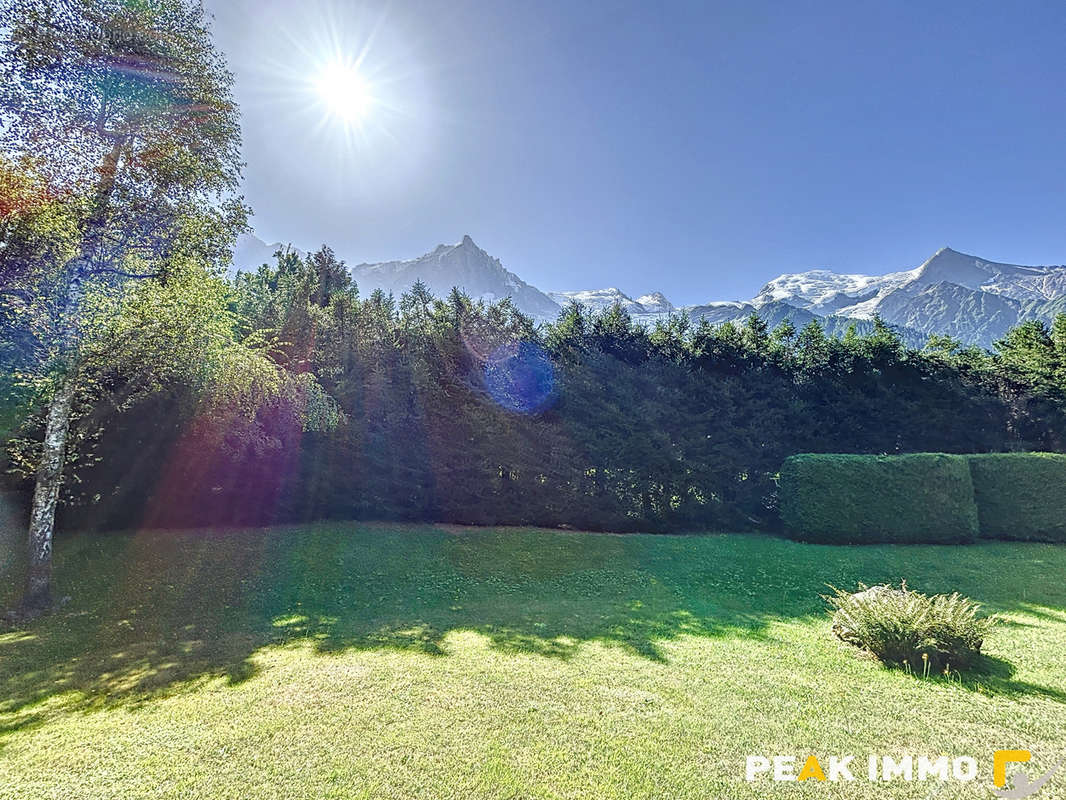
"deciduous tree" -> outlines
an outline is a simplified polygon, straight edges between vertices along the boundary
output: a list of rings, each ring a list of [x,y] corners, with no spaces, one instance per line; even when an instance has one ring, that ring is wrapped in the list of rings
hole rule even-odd
[[[67,195],[79,210],[71,252],[54,261],[33,261],[37,287],[46,291],[53,308],[48,331],[39,331],[51,379],[29,529],[30,558],[24,608],[30,614],[50,606],[52,539],[68,441],[92,308],[102,297],[119,297],[130,281],[164,281],[190,264],[219,264],[245,219],[245,207],[235,195],[240,175],[238,111],[231,97],[232,77],[212,40],[202,4],[188,0],[157,0],[148,4],[115,0],[7,0],[0,11],[9,31],[0,53],[0,108],[3,116],[0,143],[10,159],[29,164],[51,193]]]

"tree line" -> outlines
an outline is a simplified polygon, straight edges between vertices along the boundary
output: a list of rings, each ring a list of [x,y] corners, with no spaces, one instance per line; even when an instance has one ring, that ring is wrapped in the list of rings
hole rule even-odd
[[[456,290],[436,299],[420,283],[397,299],[376,290],[363,298],[342,262],[326,247],[308,257],[279,251],[275,263],[230,281],[224,291],[235,338],[287,374],[284,390],[264,397],[254,409],[207,400],[196,383],[173,379],[131,404],[118,389],[131,383],[118,369],[76,415],[95,430],[75,437],[92,452],[76,455],[67,524],[100,527],[243,525],[361,518],[654,531],[767,529],[777,526],[775,478],[783,458],[798,452],[906,453],[1062,450],[1066,432],[1066,314],[1050,328],[1033,321],[1011,330],[992,353],[936,336],[922,349],[907,348],[891,327],[876,319],[869,333],[829,337],[815,321],[798,331],[788,321],[771,330],[756,314],[740,325],[695,324],[679,315],[645,328],[617,306],[596,313],[572,304],[550,325],[537,326],[508,301],[485,305]]]

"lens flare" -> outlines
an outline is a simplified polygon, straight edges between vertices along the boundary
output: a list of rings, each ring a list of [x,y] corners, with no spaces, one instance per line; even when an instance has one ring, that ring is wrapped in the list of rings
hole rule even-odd
[[[484,366],[485,385],[490,395],[503,408],[520,413],[531,414],[543,410],[551,404],[555,395],[555,381],[554,370],[548,355],[536,344],[529,342],[518,342],[499,347],[492,354]]]

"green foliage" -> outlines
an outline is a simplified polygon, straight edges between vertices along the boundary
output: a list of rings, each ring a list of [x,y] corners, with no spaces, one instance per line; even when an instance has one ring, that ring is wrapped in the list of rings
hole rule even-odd
[[[195,265],[173,269],[169,281],[134,281],[118,287],[96,287],[85,299],[78,367],[79,395],[75,404],[73,436],[67,447],[68,500],[77,497],[83,471],[94,468],[114,451],[100,438],[145,402],[153,414],[167,414],[150,400],[184,394],[206,414],[224,416],[236,412],[249,417],[282,394],[306,398],[307,419],[320,426],[329,424],[330,402],[309,376],[289,376],[261,350],[238,341],[235,331],[236,317],[227,307],[231,292],[223,281]],[[38,415],[33,414],[23,419],[21,434],[10,437],[7,447],[11,473],[28,479],[33,475],[39,455]],[[51,383],[49,374],[31,371],[17,373],[16,389],[40,405],[47,399]],[[107,490],[99,486],[93,494]]]
[[[67,398],[51,445],[70,494],[92,497],[152,491],[142,472],[160,480],[161,464],[144,461],[144,441],[121,442],[131,431],[129,416],[141,402],[152,418],[135,420],[166,440],[176,422],[189,423],[189,414],[230,422],[238,441],[262,408],[284,406],[302,428],[321,430],[338,424],[343,415],[308,371],[271,358],[262,335],[242,337],[230,290],[221,277],[236,235],[246,228],[247,210],[240,196],[240,115],[231,95],[232,77],[212,40],[208,13],[196,0],[161,0],[149,3],[114,0],[75,0],[59,4],[38,0],[8,0],[3,5],[8,28],[0,49],[0,288],[0,368],[13,379],[1,387],[18,405],[23,431],[7,442],[14,474],[30,477],[41,457],[42,411],[56,397]],[[348,274],[327,249],[316,260],[324,306],[333,290],[345,288]],[[113,485],[121,474],[126,486],[79,487],[86,468]],[[41,536],[50,536],[51,510],[42,515]],[[137,477],[125,475],[131,462],[139,465]],[[60,474],[46,479],[57,488]],[[109,464],[112,455],[126,463]]]
[[[780,481],[781,514],[786,530],[791,537],[807,541],[842,543],[896,542],[901,543],[949,543],[974,541],[977,533],[977,514],[968,464],[965,457],[927,453],[896,456],[874,456],[839,454],[802,454],[788,457],[781,466]]]
[[[0,142],[7,151],[31,157],[53,186],[95,188],[113,179],[115,194],[97,195],[111,206],[105,215],[123,214],[133,227],[121,241],[128,245],[130,235],[142,243],[166,239],[164,231],[153,230],[156,223],[173,215],[159,213],[198,205],[203,198],[236,189],[241,175],[239,113],[231,94],[232,76],[212,40],[207,13],[199,2],[184,0],[129,2],[125,0],[70,0],[61,4],[42,0],[4,0],[3,17],[8,24],[0,54],[0,107],[4,124]],[[114,149],[119,156],[109,177],[98,171],[103,159]]]
[[[882,319],[859,325],[830,318],[825,326],[850,325],[842,337],[779,317],[714,326],[675,316],[647,331],[618,306],[591,314],[572,304],[552,324],[538,328],[508,301],[486,305],[455,290],[438,300],[421,283],[399,298],[376,291],[362,299],[345,266],[326,245],[307,260],[290,251],[227,286],[219,277],[248,213],[240,196],[239,116],[225,59],[212,42],[209,14],[194,1],[5,0],[6,37],[0,45],[0,338],[0,391],[14,399],[0,414],[0,432],[23,418],[15,465],[28,475],[39,452],[41,408],[58,387],[76,387],[71,440],[62,446],[86,497],[106,497],[127,523],[143,513],[156,522],[293,521],[328,516],[438,519],[457,522],[550,524],[626,530],[772,527],[777,519],[774,477],[784,456],[820,449],[864,453],[1066,450],[1066,317],[1019,325],[989,353],[940,338],[915,351]],[[867,476],[886,498],[872,526],[854,495],[835,529],[825,514],[803,535],[866,540],[967,540],[973,536],[960,475],[943,465],[928,473],[893,469],[885,492],[879,475]],[[487,380],[521,348],[551,364],[552,393],[536,410],[522,414],[493,394]],[[173,507],[148,513],[143,507],[158,489]],[[835,492],[858,490],[842,479]]]
[[[926,677],[933,672],[949,673],[953,669],[965,669],[973,665],[979,655],[985,639],[998,621],[995,617],[979,617],[979,604],[957,594],[928,596],[908,589],[905,581],[899,589],[884,584],[868,588],[860,583],[860,591],[853,594],[834,588],[834,593],[826,598],[831,610],[834,633],[844,641],[868,651],[886,663],[903,666]]]
[[[76,460],[80,495],[104,499],[90,517],[105,526],[135,524],[145,518],[144,497],[156,497],[146,518],[163,525],[294,522],[318,518],[426,519],[475,524],[540,524],[618,530],[772,529],[778,522],[776,474],[789,454],[824,449],[855,453],[1021,449],[1061,441],[1066,433],[1066,420],[1035,374],[1030,384],[1022,365],[1005,366],[989,354],[948,343],[911,351],[882,323],[845,341],[827,335],[817,324],[768,332],[758,322],[717,327],[674,318],[645,331],[619,307],[595,314],[572,306],[553,325],[537,328],[510,303],[482,304],[457,291],[440,300],[419,285],[398,299],[377,291],[362,297],[327,248],[306,259],[291,251],[226,286],[176,268],[167,282],[148,281],[92,294],[87,313],[111,322],[86,326],[85,363],[110,366],[85,373],[93,392],[81,401],[73,453],[92,450],[93,458]],[[973,532],[923,479],[878,513],[895,523],[908,518],[906,532],[871,527],[865,504],[856,503],[845,529],[809,532],[838,541],[967,541]],[[494,360],[521,343],[545,352],[556,384],[551,402],[534,413],[520,413],[499,404],[485,384]],[[122,466],[135,457],[146,477],[132,478]],[[169,473],[175,460],[182,463],[181,480]]]
[[[1026,407],[1008,399],[992,355],[950,347],[917,352],[904,347],[891,329],[880,323],[846,341],[828,336],[816,323],[795,334],[787,325],[770,334],[759,324],[712,326],[674,318],[645,331],[619,307],[593,314],[574,306],[564,310],[555,324],[538,329],[509,303],[479,304],[458,290],[439,300],[420,285],[397,299],[376,291],[362,298],[326,249],[306,259],[291,251],[277,253],[276,263],[235,279],[229,302],[240,344],[268,358],[288,387],[242,418],[219,412],[208,422],[181,380],[172,383],[173,424],[161,430],[145,411],[107,420],[117,431],[102,438],[99,450],[118,465],[132,457],[115,438],[119,429],[140,443],[136,455],[147,463],[172,464],[177,447],[186,466],[182,481],[156,475],[152,481],[168,487],[148,517],[158,524],[264,523],[322,518],[426,519],[473,524],[540,524],[616,530],[768,529],[778,523],[776,475],[788,454],[823,448],[848,452],[968,451],[1026,447],[1066,432],[1066,423],[1052,404]],[[522,343],[546,352],[556,381],[551,403],[534,413],[520,413],[499,404],[485,384],[494,359]],[[102,467],[85,482],[85,496],[111,496],[99,509],[100,525],[130,525],[152,487]],[[946,533],[937,513],[927,524],[937,541],[972,539],[969,523]],[[846,533],[864,542],[880,537],[860,518]],[[1029,398],[1031,390],[1011,372],[1010,390]],[[921,518],[904,540],[925,536]],[[899,505],[911,510],[922,497],[906,497]]]
[[[39,365],[47,357],[48,341],[43,335],[57,310],[55,268],[69,259],[75,251],[80,213],[78,198],[55,190],[26,162],[13,163],[0,156],[0,442],[20,424],[34,395],[32,384],[40,378]]]
[[[968,456],[980,522],[980,536],[990,538],[1066,542],[1066,455],[1047,453],[999,453]]]
[[[78,221],[83,212],[81,200],[75,195],[53,189],[26,159],[16,162],[0,157],[0,295],[5,301],[0,308],[5,315],[15,313],[16,307],[6,301],[10,297],[19,297],[30,290],[28,278],[43,265],[57,265],[73,256],[78,233]]]
[[[232,77],[212,40],[203,5],[185,0],[133,3],[116,0],[75,0],[60,4],[35,0],[7,0],[3,12],[10,25],[0,51],[0,145],[15,174],[0,181],[0,234],[3,238],[0,277],[17,280],[13,297],[18,312],[6,320],[24,343],[16,355],[41,381],[75,379],[82,365],[81,345],[100,328],[99,308],[123,303],[131,282],[175,280],[191,268],[213,273],[226,263],[235,236],[244,229],[247,210],[238,196],[241,169],[239,115],[231,95]],[[166,325],[166,316],[152,322]]]
[[[674,316],[646,331],[617,306],[595,314],[572,305],[551,325],[537,327],[508,302],[481,304],[457,290],[441,300],[419,285],[398,298],[377,291],[362,296],[328,247],[308,258],[283,250],[273,263],[225,284],[203,269],[205,253],[186,249],[168,259],[166,279],[95,285],[85,301],[83,372],[71,450],[77,495],[102,502],[75,512],[79,525],[265,523],[330,518],[422,519],[475,524],[540,524],[616,530],[766,529],[778,525],[776,477],[783,459],[793,453],[826,450],[857,453],[960,452],[1059,448],[1066,439],[1066,418],[1055,398],[1055,373],[944,340],[915,352],[880,320],[845,340],[827,335],[818,324],[769,330],[759,320],[717,327]],[[528,414],[506,407],[489,390],[485,377],[518,345],[546,354],[555,380],[550,403]],[[887,536],[857,517],[840,536],[865,541]],[[970,528],[947,534],[935,517],[936,540],[968,540]],[[187,240],[198,230],[212,231],[208,220],[190,218]],[[898,505],[914,515],[922,496],[906,496]],[[36,418],[29,419],[27,445],[36,445]],[[32,466],[32,448],[21,461]]]

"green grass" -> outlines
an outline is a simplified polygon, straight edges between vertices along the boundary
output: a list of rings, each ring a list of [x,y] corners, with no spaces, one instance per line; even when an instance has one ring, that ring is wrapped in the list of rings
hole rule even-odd
[[[0,632],[0,797],[7,798],[467,798],[586,797],[609,798],[927,798],[931,787],[918,784],[744,784],[745,754],[972,754],[981,760],[981,789],[948,786],[936,798],[988,797],[992,749],[1024,747],[1034,751],[1033,777],[1065,753],[1066,733],[1066,547],[1032,543],[984,543],[972,546],[823,547],[752,535],[619,536],[537,531],[337,524],[261,531],[165,532],[63,538],[57,548],[57,591],[73,598],[60,612],[23,630]],[[921,592],[961,591],[1007,619],[988,643],[984,672],[951,680],[921,680],[862,658],[832,637],[821,598],[827,587],[903,580]],[[1066,776],[1059,776],[1037,798],[1066,796]]]

